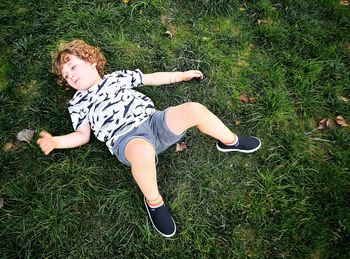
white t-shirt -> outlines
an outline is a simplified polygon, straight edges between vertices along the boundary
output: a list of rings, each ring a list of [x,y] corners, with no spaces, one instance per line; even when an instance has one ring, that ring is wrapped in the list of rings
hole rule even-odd
[[[77,91],[69,102],[68,107],[74,130],[76,130],[82,125],[89,122],[94,135],[101,141],[106,143],[106,144],[113,155],[112,147],[116,139],[138,126],[155,112],[155,108],[151,99],[132,88],[139,86],[143,81],[143,73],[139,70],[132,71],[128,70],[121,70],[104,76],[103,81],[98,84],[91,87],[87,90],[81,91]]]

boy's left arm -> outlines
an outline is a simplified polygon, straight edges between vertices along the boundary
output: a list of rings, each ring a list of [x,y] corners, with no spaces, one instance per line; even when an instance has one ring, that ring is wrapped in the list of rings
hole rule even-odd
[[[188,81],[194,78],[201,79],[205,78],[204,77],[201,71],[197,70],[188,70],[190,71],[180,72],[159,72],[148,74],[144,74],[143,77],[143,85],[155,85],[153,86],[169,84],[185,81]]]

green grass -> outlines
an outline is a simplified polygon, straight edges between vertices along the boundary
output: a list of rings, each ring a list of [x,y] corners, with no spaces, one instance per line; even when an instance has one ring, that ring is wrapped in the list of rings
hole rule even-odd
[[[79,0],[47,1],[5,1],[0,2],[0,146],[15,142],[17,132],[28,127],[37,131],[30,143],[24,143],[11,152],[0,152],[0,197],[5,201],[0,213],[0,258],[67,258],[154,257],[201,258],[217,257],[242,258],[350,258],[350,128],[337,126],[324,130],[315,130],[320,119],[342,115],[350,124],[350,103],[341,98],[350,98],[350,8],[336,0],[308,1],[297,0],[225,1],[174,1],[164,0],[142,1],[132,0],[127,6],[120,1],[85,1]],[[35,144],[38,132],[44,129],[56,135],[68,133],[72,129],[66,105],[73,93],[59,87],[50,71],[50,53],[60,39],[69,40],[77,38],[99,46],[108,60],[107,71],[138,68],[145,72],[201,69],[206,77],[202,82],[196,81],[163,87],[139,89],[152,98],[159,109],[189,101],[200,101],[220,117],[235,133],[256,135],[263,140],[262,149],[251,155],[217,153],[213,140],[191,129],[184,139],[189,148],[176,154],[173,147],[160,156],[158,168],[160,190],[167,202],[178,225],[178,233],[174,238],[164,239],[153,230],[142,204],[142,196],[129,171],[112,156],[104,145],[93,138],[86,146],[69,150],[57,150],[45,158]],[[240,93],[258,99],[255,104],[239,102]],[[173,35],[172,39],[165,34],[168,29]],[[239,125],[234,125],[234,120],[241,120]]]

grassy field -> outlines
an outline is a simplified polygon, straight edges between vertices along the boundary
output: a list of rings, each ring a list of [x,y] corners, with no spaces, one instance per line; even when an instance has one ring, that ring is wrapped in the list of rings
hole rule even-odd
[[[120,1],[49,0],[31,1],[2,0],[0,4],[0,146],[0,258],[170,258],[350,258],[350,127],[341,127],[333,121],[340,114],[350,125],[350,8],[346,1],[330,0],[241,1],[235,0],[152,0],[131,0],[127,5]],[[142,204],[142,196],[127,167],[119,163],[96,138],[83,147],[67,150],[57,150],[45,157],[35,144],[39,131],[44,129],[56,135],[65,134],[73,130],[66,105],[73,93],[58,86],[50,70],[50,54],[60,39],[69,40],[79,38],[100,47],[108,61],[107,73],[120,69],[140,69],[145,72],[199,69],[207,76],[204,80],[159,87],[143,87],[139,90],[151,97],[159,109],[189,101],[202,102],[237,133],[259,136],[263,144],[259,151],[251,155],[219,153],[213,140],[192,128],[184,139],[188,148],[178,153],[173,146],[161,155],[158,167],[160,189],[177,223],[178,232],[172,239],[164,239],[153,230]],[[16,134],[24,129],[36,130],[30,143],[16,141]],[[328,128],[317,129],[319,121],[325,117],[331,122]],[[240,100],[241,94],[256,99],[250,103]]]

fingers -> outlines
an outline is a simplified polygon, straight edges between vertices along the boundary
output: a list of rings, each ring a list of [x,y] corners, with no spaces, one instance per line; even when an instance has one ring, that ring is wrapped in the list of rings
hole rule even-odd
[[[36,143],[36,144],[40,145],[44,140],[44,136],[45,138],[46,134],[49,134],[45,131],[41,131],[39,134],[40,137],[39,138]]]
[[[203,76],[202,72],[198,70],[194,70],[193,72],[198,75],[201,76]]]
[[[44,131],[41,131],[39,134],[40,138],[38,139],[36,143],[39,144],[43,141],[44,138],[51,136],[48,132]]]
[[[51,143],[47,143],[45,142],[39,145],[40,147],[40,148],[45,155],[48,155],[53,149],[52,145],[49,144]]]
[[[41,131],[39,134],[40,138],[41,137],[51,136],[51,134],[50,134],[46,131]]]
[[[47,155],[54,149],[52,141],[52,135],[45,131],[41,131],[39,134],[40,137],[39,138],[36,143],[40,148],[45,155]]]
[[[193,75],[193,77],[201,79],[205,78],[204,77],[201,71],[197,70],[193,70],[195,71],[192,71]]]
[[[195,71],[197,79],[198,78],[203,79],[204,77],[201,71]]]
[[[187,74],[186,77],[186,81],[189,80],[194,79],[198,79],[202,80],[204,77],[201,71],[197,70],[191,70],[184,72]]]
[[[47,155],[52,151],[46,146],[40,146],[40,147],[42,151],[45,155]]]

